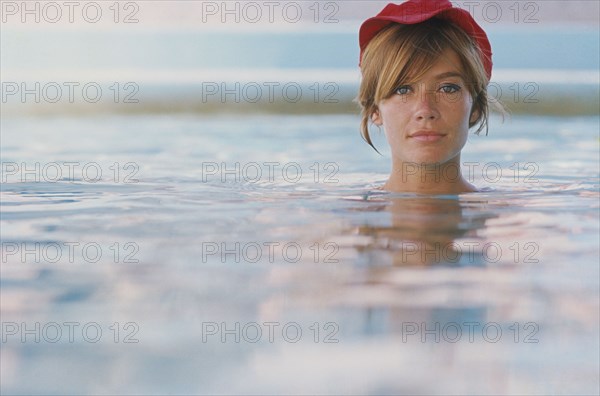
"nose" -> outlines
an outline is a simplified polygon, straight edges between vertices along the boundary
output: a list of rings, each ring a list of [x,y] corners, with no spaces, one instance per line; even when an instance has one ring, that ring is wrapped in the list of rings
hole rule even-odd
[[[437,107],[436,100],[434,92],[430,92],[423,88],[418,96],[414,116],[417,121],[431,121],[435,120],[439,118],[439,113]]]

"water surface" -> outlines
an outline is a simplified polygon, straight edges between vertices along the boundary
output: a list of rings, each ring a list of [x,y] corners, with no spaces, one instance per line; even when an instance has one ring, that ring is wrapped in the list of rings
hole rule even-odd
[[[382,135],[373,135],[384,156],[379,156],[358,138],[358,117],[348,115],[222,115],[52,117],[2,119],[2,220],[1,305],[3,328],[1,363],[2,392],[9,394],[313,394],[593,394],[599,390],[598,149],[598,117],[564,118],[517,116],[502,124],[494,117],[489,136],[471,136],[462,160],[473,169],[467,175],[483,192],[453,196],[425,196],[377,192],[387,176],[389,158]],[[97,324],[104,332],[96,343],[76,332],[72,343],[65,332],[56,343],[49,323],[62,323]],[[25,324],[31,330],[40,322],[40,343],[31,335],[8,335],[7,323]],[[272,340],[264,323],[277,323]],[[55,174],[70,163],[74,173]],[[264,332],[257,339],[256,326]]]

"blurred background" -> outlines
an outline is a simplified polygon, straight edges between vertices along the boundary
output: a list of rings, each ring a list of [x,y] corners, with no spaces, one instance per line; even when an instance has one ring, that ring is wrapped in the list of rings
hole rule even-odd
[[[72,7],[50,2],[18,2],[2,1],[2,52],[3,110],[5,115],[16,113],[59,113],[76,114],[102,112],[133,113],[212,112],[225,110],[263,112],[355,113],[358,108],[352,103],[359,81],[357,32],[362,20],[379,12],[387,2],[379,1],[221,2],[197,1],[163,1],[78,3]],[[596,114],[599,106],[598,1],[505,1],[455,2],[470,12],[488,33],[493,47],[494,71],[489,92],[516,113],[559,115]],[[30,94],[24,101],[23,92],[29,88],[42,94],[38,104]],[[78,86],[69,86],[67,82],[79,82]]]

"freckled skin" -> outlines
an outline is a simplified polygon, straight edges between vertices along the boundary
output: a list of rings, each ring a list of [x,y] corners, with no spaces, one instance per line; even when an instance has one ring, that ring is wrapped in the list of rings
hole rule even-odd
[[[392,154],[392,171],[384,189],[397,192],[456,193],[476,191],[460,174],[460,153],[467,141],[470,119],[476,119],[477,114],[472,114],[473,101],[463,77],[458,55],[453,50],[446,50],[421,79],[415,82],[407,82],[398,88],[395,94],[379,103],[377,110],[371,118],[376,125],[383,126]],[[418,138],[413,134],[420,132],[431,136]]]

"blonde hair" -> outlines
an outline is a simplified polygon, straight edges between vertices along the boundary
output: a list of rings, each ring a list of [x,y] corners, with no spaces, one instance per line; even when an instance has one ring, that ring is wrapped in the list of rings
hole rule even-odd
[[[365,141],[377,151],[370,138],[368,129],[369,121],[377,108],[377,104],[393,95],[403,83],[419,80],[433,65],[446,49],[452,49],[459,57],[468,91],[473,99],[472,112],[477,112],[477,118],[469,124],[469,128],[479,125],[476,135],[485,129],[487,135],[490,101],[487,92],[488,79],[481,58],[480,51],[474,41],[460,28],[449,21],[437,18],[433,18],[418,24],[408,25],[393,23],[383,29],[370,41],[363,53],[361,64],[362,79],[357,100],[361,108],[361,134]]]

